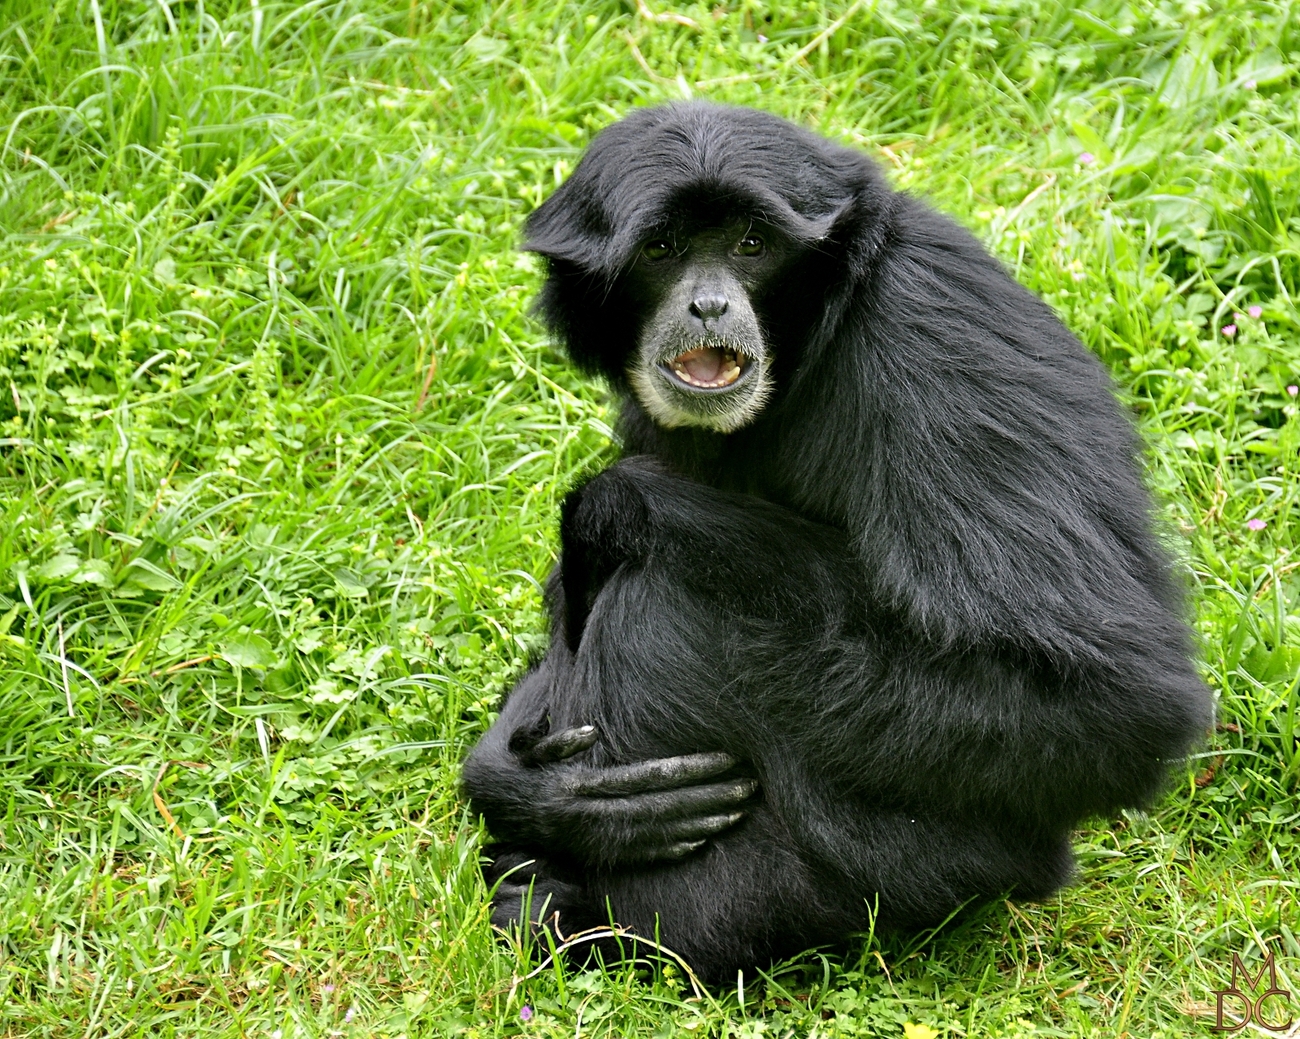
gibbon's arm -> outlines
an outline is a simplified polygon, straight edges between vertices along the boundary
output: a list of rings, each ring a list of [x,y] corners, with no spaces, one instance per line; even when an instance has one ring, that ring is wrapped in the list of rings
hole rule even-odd
[[[720,491],[666,472],[651,459],[633,458],[619,463],[565,499],[562,524],[564,609],[557,608],[556,627],[592,661],[580,678],[592,688],[574,697],[624,704],[603,737],[622,746],[621,761],[636,760],[636,731],[657,715],[676,717],[669,746],[725,751],[750,765],[788,760],[872,801],[1000,815],[1028,825],[1068,826],[1089,814],[1145,802],[1155,793],[1167,764],[1182,755],[1203,726],[1202,686],[1184,652],[1178,620],[1158,606],[1099,625],[1086,654],[1003,641],[942,640],[910,630],[906,605],[866,600],[868,582],[847,535],[751,496]],[[606,580],[624,573],[589,647],[572,617],[574,602],[594,603]],[[578,712],[566,726],[600,721]],[[586,577],[572,580],[570,566]]]

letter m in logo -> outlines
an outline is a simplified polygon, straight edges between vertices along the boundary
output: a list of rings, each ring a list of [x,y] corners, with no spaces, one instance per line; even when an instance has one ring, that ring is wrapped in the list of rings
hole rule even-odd
[[[1238,979],[1239,975],[1248,981],[1249,991],[1255,991],[1267,970],[1270,981],[1269,991],[1277,990],[1275,955],[1273,951],[1269,951],[1257,974],[1253,978],[1242,962],[1238,953],[1234,952],[1231,973],[1231,986],[1234,990],[1240,988]]]

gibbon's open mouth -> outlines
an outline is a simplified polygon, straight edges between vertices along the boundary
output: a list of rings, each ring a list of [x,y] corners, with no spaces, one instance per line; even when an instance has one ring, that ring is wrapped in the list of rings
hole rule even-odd
[[[660,367],[677,381],[693,389],[702,390],[721,390],[733,386],[747,370],[751,359],[731,348],[720,346],[703,346],[685,352],[673,358]]]

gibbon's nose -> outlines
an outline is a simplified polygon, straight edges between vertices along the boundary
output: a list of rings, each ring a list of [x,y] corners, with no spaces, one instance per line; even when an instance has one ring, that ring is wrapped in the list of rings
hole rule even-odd
[[[720,317],[725,314],[728,308],[728,302],[725,296],[718,294],[704,294],[695,298],[690,305],[690,312],[696,317],[706,322]]]

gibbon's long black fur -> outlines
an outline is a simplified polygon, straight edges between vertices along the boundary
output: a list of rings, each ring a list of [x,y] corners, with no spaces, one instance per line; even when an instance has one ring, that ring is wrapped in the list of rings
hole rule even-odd
[[[868,158],[759,111],[690,103],[638,111],[599,134],[572,176],[528,219],[526,246],[548,262],[539,310],[581,369],[604,376],[620,395],[624,459],[568,496],[561,515],[561,560],[547,585],[552,637],[547,655],[518,684],[464,767],[464,786],[494,835],[495,922],[546,921],[564,934],[613,919],[672,948],[713,980],[878,923],[906,927],[933,923],[973,896],[1045,897],[1071,877],[1070,830],[1083,819],[1150,802],[1168,769],[1212,722],[1211,698],[1192,665],[1180,589],[1155,538],[1134,435],[1103,370],[1044,304],[1014,282],[969,233],[917,200],[891,190]]]

